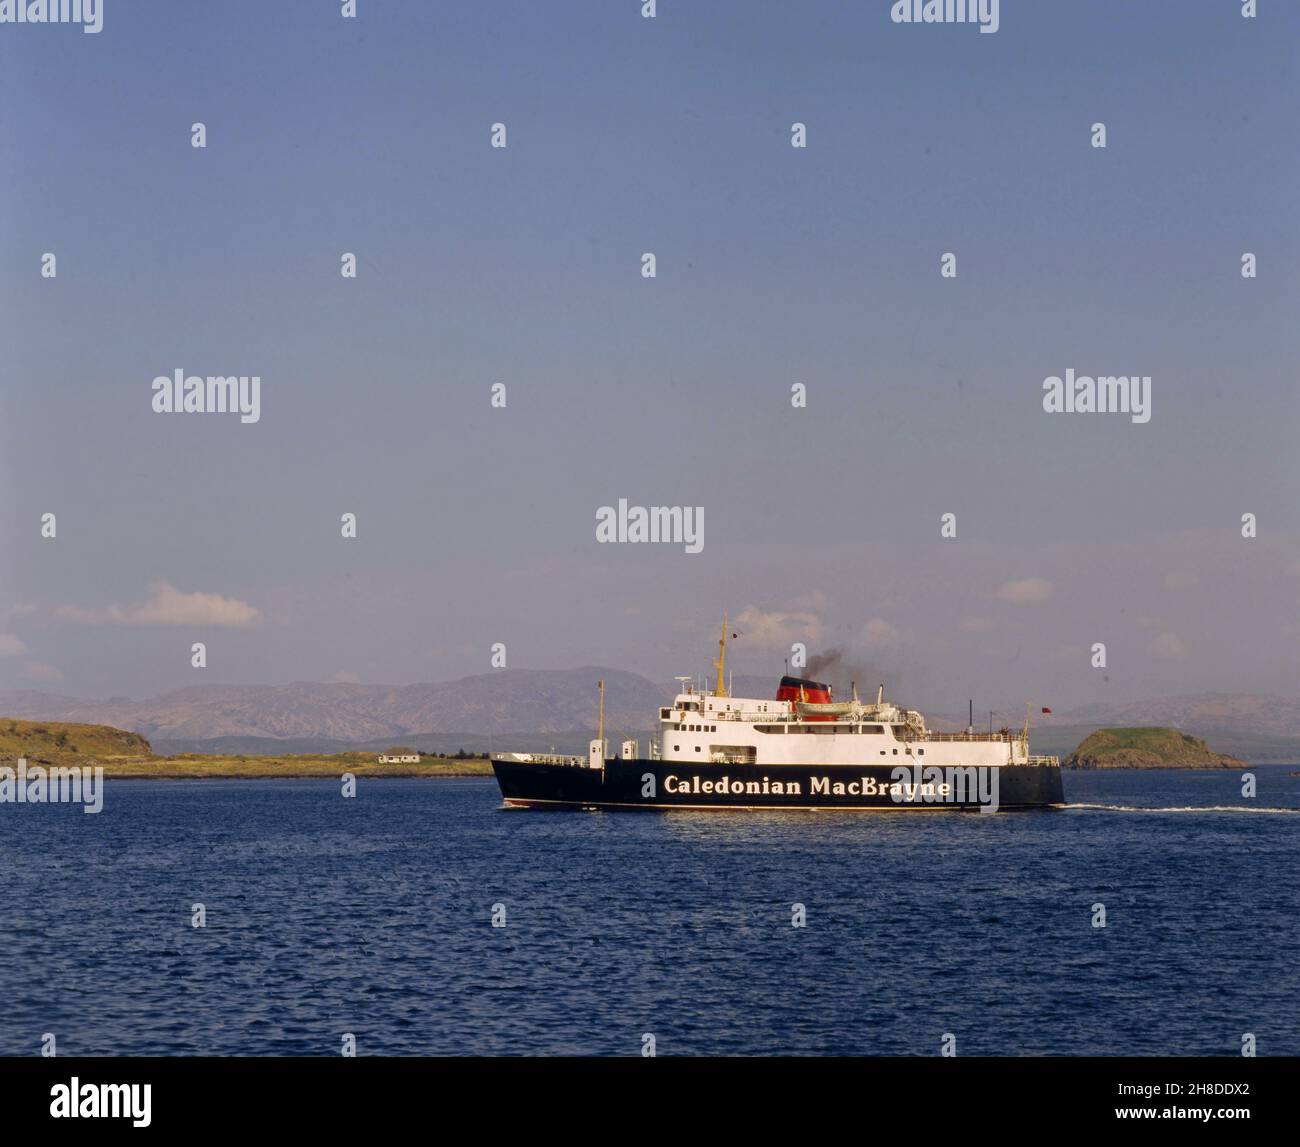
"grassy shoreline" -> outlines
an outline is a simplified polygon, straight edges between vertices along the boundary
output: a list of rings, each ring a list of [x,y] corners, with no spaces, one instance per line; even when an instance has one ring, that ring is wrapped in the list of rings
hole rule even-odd
[[[186,779],[337,779],[347,772],[357,777],[410,778],[491,776],[493,771],[487,758],[434,758],[416,763],[381,765],[370,755],[355,754],[263,757],[231,757],[188,754],[180,757],[100,757],[93,760],[49,762],[66,765],[81,764],[103,767],[105,779],[177,780]],[[31,758],[29,766],[45,763]]]
[[[64,722],[40,722],[0,716],[0,766],[14,768],[20,758],[27,758],[28,767],[102,767],[107,779],[337,779],[347,772],[359,777],[387,777],[408,778],[486,776],[493,774],[488,757],[427,755],[415,763],[379,763],[377,752],[293,753],[255,755],[207,753],[156,754],[144,736],[107,726]]]

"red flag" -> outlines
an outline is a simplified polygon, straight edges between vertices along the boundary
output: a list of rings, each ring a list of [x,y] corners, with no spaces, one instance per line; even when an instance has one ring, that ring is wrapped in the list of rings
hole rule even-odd
[[[1044,714],[1052,714],[1052,708],[1043,707],[1041,711]]]

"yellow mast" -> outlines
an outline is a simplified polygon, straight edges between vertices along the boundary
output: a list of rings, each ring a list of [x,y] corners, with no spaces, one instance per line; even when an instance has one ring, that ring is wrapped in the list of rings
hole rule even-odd
[[[712,663],[717,671],[717,682],[714,696],[724,697],[728,695],[725,686],[724,670],[725,664],[727,633],[727,615],[725,610],[719,644],[719,658]]]

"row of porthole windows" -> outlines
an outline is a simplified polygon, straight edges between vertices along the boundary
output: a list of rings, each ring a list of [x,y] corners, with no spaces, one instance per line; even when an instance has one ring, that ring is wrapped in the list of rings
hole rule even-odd
[[[711,732],[716,731],[716,725],[688,725],[678,724],[674,727],[679,731],[706,731]]]

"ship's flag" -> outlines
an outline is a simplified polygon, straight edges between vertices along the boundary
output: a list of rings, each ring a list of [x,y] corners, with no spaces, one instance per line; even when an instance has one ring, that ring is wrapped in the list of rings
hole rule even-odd
[[[1044,714],[1052,714],[1052,709],[1047,707],[1043,707],[1041,711]]]

